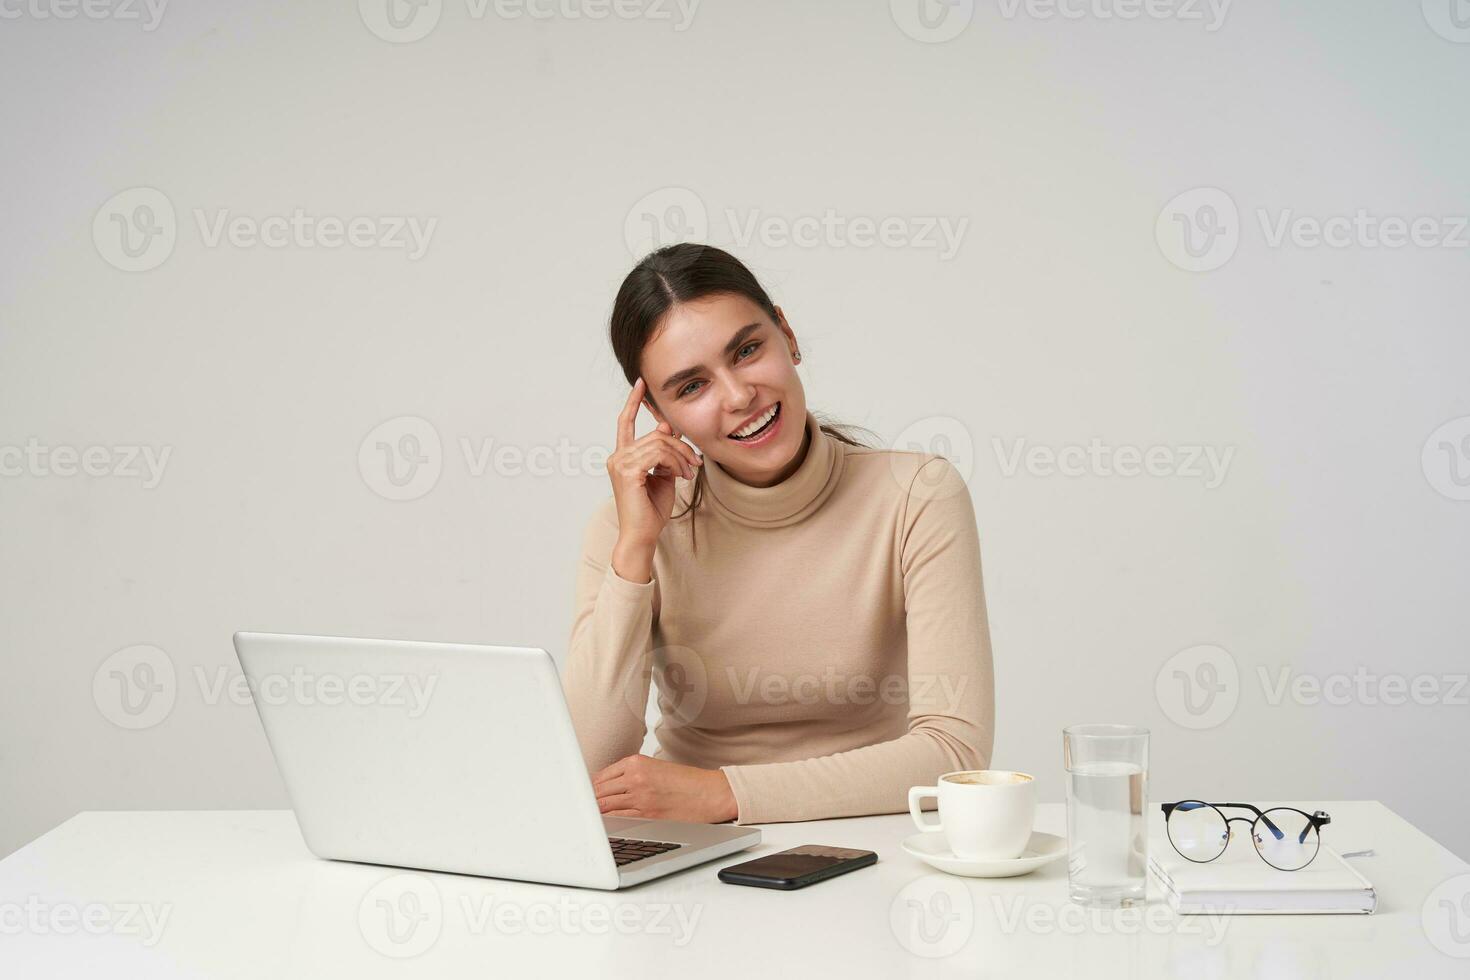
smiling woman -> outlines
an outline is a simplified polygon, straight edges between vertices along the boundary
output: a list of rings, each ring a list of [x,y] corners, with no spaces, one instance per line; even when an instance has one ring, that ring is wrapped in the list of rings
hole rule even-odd
[[[620,287],[611,319],[612,347],[632,388],[617,422],[617,447],[607,463],[613,492],[587,523],[577,579],[576,607],[564,677],[568,704],[603,813],[707,822],[774,822],[906,811],[909,786],[930,785],[945,772],[988,767],[993,737],[993,674],[976,523],[967,485],[949,461],[936,454],[869,448],[809,411],[796,366],[802,356],[785,315],[738,259],[712,246],[680,243],[643,258]],[[654,756],[640,755],[650,683],[656,683],[660,715]],[[657,425],[636,438],[635,417],[646,406]]]

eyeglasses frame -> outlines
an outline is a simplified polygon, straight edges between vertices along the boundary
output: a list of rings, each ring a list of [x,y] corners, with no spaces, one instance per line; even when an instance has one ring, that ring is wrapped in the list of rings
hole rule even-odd
[[[1263,811],[1253,804],[1245,803],[1215,803],[1194,799],[1187,799],[1178,802],[1161,804],[1166,824],[1166,836],[1178,854],[1193,863],[1210,863],[1224,854],[1233,838],[1232,822],[1247,822],[1251,827],[1251,836],[1254,841],[1256,824],[1263,823],[1277,840],[1283,839],[1285,835],[1266,815]],[[1215,857],[1199,860],[1183,853],[1167,830],[1169,818],[1176,809],[1191,810],[1203,806],[1209,807],[1219,813],[1226,827],[1227,834],[1225,845]],[[1304,843],[1309,829],[1316,831],[1318,838],[1318,846],[1309,860],[1297,868],[1282,868],[1271,863],[1258,848],[1252,848],[1266,864],[1274,869],[1288,872],[1301,870],[1310,865],[1321,848],[1320,842],[1321,828],[1331,822],[1330,816],[1320,809],[1309,814],[1295,807],[1272,807],[1271,810],[1285,810],[1297,813],[1306,818],[1307,824],[1299,837],[1298,843]],[[1238,808],[1252,811],[1257,816],[1252,820],[1242,817],[1227,817],[1220,808]],[[1184,804],[1196,804],[1186,808]]]

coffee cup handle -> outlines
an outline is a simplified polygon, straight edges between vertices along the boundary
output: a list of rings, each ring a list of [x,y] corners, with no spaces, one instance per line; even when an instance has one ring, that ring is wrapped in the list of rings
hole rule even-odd
[[[934,786],[928,787],[912,787],[909,791],[908,801],[911,817],[918,828],[923,832],[942,830],[942,821],[936,814],[936,820],[932,823],[925,822],[921,815],[920,801],[927,797],[938,797],[938,788]]]

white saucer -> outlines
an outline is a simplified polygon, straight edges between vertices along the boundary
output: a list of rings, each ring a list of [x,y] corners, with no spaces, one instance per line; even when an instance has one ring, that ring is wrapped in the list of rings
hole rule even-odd
[[[909,854],[944,872],[971,877],[1008,877],[1026,874],[1065,855],[1067,848],[1065,838],[1040,832],[1033,832],[1023,853],[1016,858],[980,860],[958,858],[952,853],[943,833],[939,831],[917,833],[903,840],[900,845]]]

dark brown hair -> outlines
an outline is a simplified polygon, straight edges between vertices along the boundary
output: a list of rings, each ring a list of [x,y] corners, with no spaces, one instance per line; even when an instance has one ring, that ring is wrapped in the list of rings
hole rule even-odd
[[[614,355],[631,387],[639,376],[642,350],[664,317],[678,303],[697,300],[718,293],[738,294],[752,301],[776,324],[780,321],[774,304],[749,269],[734,256],[714,246],[694,243],[679,243],[657,249],[643,258],[626,276],[617,293],[610,321],[610,337]],[[829,421],[813,411],[821,430],[846,445],[867,446],[865,442],[847,433],[857,427]],[[688,507],[672,519],[689,516],[693,541],[693,516],[702,499],[705,481],[704,467],[696,468],[693,490]]]

